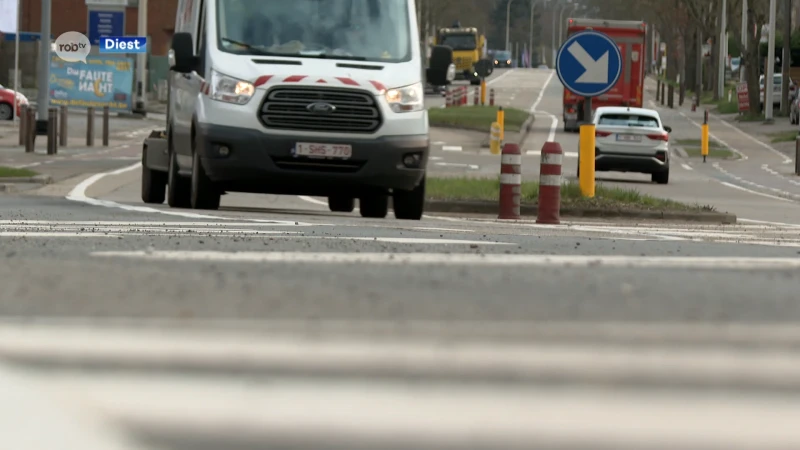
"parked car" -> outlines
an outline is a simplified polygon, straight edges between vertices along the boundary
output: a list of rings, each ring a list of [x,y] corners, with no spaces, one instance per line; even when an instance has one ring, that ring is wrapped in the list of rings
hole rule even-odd
[[[14,116],[13,109],[15,91],[0,85],[0,120],[13,120]],[[17,109],[16,114],[19,118],[21,114],[21,106],[28,104],[28,99],[20,93],[17,93]]]
[[[670,160],[669,135],[672,131],[670,127],[664,126],[658,112],[650,109],[626,107],[598,107],[594,113],[593,122],[596,128],[595,171],[636,172],[650,174],[654,183],[667,184],[669,179]],[[580,157],[578,163],[578,174],[580,174]]]
[[[780,106],[781,100],[783,79],[781,74],[773,74],[773,107],[777,107]],[[761,108],[763,111],[763,107],[765,99],[765,76],[761,75],[759,79]],[[797,86],[794,80],[789,79],[789,101],[792,102],[797,96]]]

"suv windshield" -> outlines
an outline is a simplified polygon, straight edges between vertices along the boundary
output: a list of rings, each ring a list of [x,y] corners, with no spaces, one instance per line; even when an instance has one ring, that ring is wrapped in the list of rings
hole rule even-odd
[[[511,53],[508,51],[498,51],[495,55],[495,59],[502,60],[506,60],[511,59]]]
[[[454,50],[472,50],[477,48],[477,42],[475,34],[444,34],[439,45],[451,47]]]
[[[411,49],[407,0],[217,0],[219,16],[218,24],[219,48],[225,52],[237,53],[393,62],[409,61]]]

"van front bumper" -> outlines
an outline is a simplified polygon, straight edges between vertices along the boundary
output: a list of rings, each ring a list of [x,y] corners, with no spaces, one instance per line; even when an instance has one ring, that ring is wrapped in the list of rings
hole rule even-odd
[[[429,139],[427,135],[395,136],[362,139],[346,138],[312,137],[300,135],[273,135],[259,130],[207,124],[197,124],[197,147],[203,166],[209,178],[225,191],[322,196],[338,194],[357,195],[369,190],[414,189],[423,178],[429,155]],[[297,142],[306,142],[330,144],[346,144],[352,146],[352,156],[349,160],[317,159],[293,156],[292,151]],[[419,164],[409,166],[403,162],[410,155],[417,155]]]

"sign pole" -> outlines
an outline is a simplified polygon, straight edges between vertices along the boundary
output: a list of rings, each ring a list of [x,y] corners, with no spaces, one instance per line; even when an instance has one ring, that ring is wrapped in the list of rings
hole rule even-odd
[[[146,115],[147,85],[147,60],[148,52],[137,54],[137,97],[136,109],[139,114]],[[144,37],[148,36],[147,14],[148,4],[147,0],[139,0],[138,13],[138,35]]]
[[[17,93],[18,95],[20,87],[19,74],[19,64],[20,42],[21,38],[20,34],[21,26],[21,0],[17,0],[17,12],[15,36],[14,65],[14,93],[15,91],[12,117],[15,123],[18,121],[18,118],[16,113],[18,106]],[[19,119],[19,123],[21,127],[21,118]]]
[[[48,120],[49,94],[49,73],[51,54],[51,0],[41,0],[41,25],[39,63],[38,72],[37,115],[35,135],[46,135]]]

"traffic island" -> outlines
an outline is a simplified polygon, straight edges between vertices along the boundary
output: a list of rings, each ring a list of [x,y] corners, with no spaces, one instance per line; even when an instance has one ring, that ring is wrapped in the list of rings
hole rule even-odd
[[[708,145],[709,145],[707,158],[712,159],[741,159],[740,155],[719,142],[709,139]],[[702,143],[700,139],[684,139],[676,141],[687,157],[696,158],[702,158]]]
[[[499,107],[495,106],[461,106],[449,108],[433,108],[428,111],[429,123],[431,127],[464,129],[469,130],[474,130],[488,133],[492,125],[496,121]],[[504,126],[504,132],[520,132],[527,128],[531,116],[528,112],[514,108],[502,108],[505,113]]]
[[[0,192],[4,192],[9,193],[18,191],[19,185],[29,184],[33,185],[50,184],[53,178],[48,175],[41,175],[34,171],[24,168],[19,168],[0,166]]]
[[[579,185],[573,182],[566,182],[561,185],[561,216],[576,218],[601,218],[685,221],[730,224],[736,223],[737,217],[732,214],[717,212],[713,206],[694,204],[687,204],[643,194],[633,189],[614,188],[597,185],[594,198],[583,197]],[[500,190],[500,183],[499,179],[481,178],[428,178],[426,184],[426,212],[497,215]],[[535,182],[523,182],[521,186],[521,199],[520,212],[522,216],[538,216],[539,183]]]

